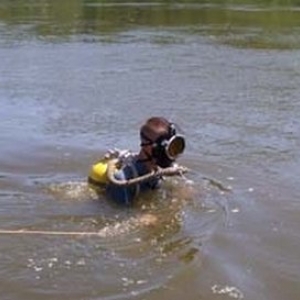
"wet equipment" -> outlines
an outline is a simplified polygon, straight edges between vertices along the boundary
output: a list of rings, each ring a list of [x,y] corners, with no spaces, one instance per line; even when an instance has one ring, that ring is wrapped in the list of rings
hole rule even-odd
[[[172,166],[165,168],[158,168],[154,170],[147,174],[127,180],[122,180],[116,179],[114,175],[116,171],[120,169],[122,165],[119,158],[113,158],[109,159],[105,158],[96,163],[91,167],[90,172],[88,176],[88,182],[94,186],[99,187],[105,187],[106,184],[110,183],[121,186],[127,186],[140,183],[149,180],[153,178],[159,178],[164,176],[168,176],[181,175],[189,170],[185,167],[175,164]]]

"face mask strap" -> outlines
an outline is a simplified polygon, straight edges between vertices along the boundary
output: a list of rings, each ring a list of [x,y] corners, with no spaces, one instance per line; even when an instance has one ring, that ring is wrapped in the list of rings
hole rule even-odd
[[[140,134],[142,138],[143,139],[147,141],[145,142],[143,142],[139,145],[143,146],[147,146],[155,144],[155,142],[154,142],[142,132],[140,133],[142,134]]]
[[[171,138],[176,135],[176,127],[174,123],[169,123],[169,134],[170,138]]]
[[[146,142],[143,142],[139,145],[143,147],[144,146],[151,146],[155,144],[155,142],[154,142],[147,136],[142,132],[141,131],[140,135],[142,139],[146,140]],[[153,161],[154,157],[143,149],[143,151],[142,149],[143,153],[147,156],[146,157],[145,159],[141,159],[137,160],[140,162],[144,162]]]

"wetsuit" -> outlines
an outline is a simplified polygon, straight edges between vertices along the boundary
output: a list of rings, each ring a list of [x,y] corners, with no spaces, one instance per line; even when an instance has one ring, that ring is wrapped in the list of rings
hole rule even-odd
[[[106,189],[106,193],[108,197],[118,203],[123,204],[131,204],[134,198],[138,196],[142,192],[155,189],[159,187],[160,179],[158,178],[153,178],[146,181],[141,182],[141,183],[128,186],[119,186],[112,183],[107,184]],[[122,167],[119,171],[115,173],[115,178],[121,180],[126,180],[138,177],[147,174],[148,172],[143,162],[135,158],[133,158],[131,162]]]

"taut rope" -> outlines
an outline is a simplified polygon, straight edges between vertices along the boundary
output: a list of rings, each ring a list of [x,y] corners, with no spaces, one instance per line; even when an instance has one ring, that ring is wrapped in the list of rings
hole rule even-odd
[[[99,232],[84,232],[66,231],[53,231],[33,230],[22,230],[24,229],[18,230],[10,230],[0,229],[0,234],[15,235],[45,235],[64,236],[103,236],[103,233]]]

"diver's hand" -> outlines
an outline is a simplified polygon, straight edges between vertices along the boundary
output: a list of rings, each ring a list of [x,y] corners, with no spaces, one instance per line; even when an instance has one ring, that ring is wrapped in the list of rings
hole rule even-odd
[[[177,175],[181,175],[188,172],[188,168],[187,167],[175,164],[173,167],[174,169],[174,173]]]
[[[163,174],[163,176],[171,176],[182,175],[187,172],[188,172],[188,168],[177,164],[173,164],[173,165],[167,168],[163,169],[161,169]]]

